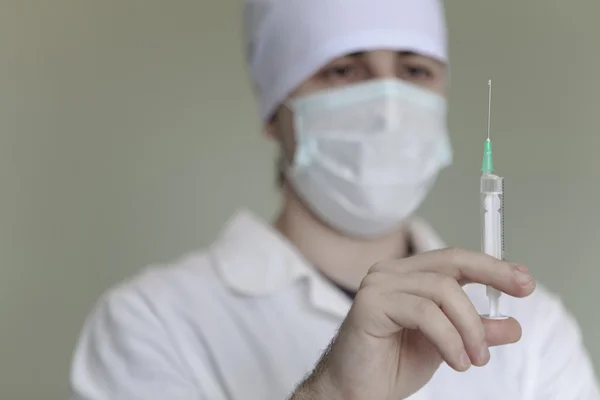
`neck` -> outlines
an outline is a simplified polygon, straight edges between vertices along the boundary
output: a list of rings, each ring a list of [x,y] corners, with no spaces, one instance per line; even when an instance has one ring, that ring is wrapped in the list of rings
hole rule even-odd
[[[350,290],[356,290],[371,266],[380,261],[406,257],[408,250],[409,237],[405,229],[401,226],[394,232],[385,236],[369,240],[349,237],[343,235],[327,226],[308,209],[289,188],[283,188],[284,205],[281,212],[275,222],[276,229],[295,245],[308,261],[322,273],[341,286]]]

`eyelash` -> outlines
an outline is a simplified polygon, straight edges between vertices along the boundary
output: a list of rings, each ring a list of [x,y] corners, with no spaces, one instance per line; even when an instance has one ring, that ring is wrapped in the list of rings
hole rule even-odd
[[[414,64],[408,64],[408,63],[400,66],[399,70],[400,78],[409,79],[427,79],[432,78],[433,74],[432,70],[426,66]],[[328,68],[324,71],[324,76],[329,79],[348,79],[349,77],[354,78],[353,74],[357,74],[361,72],[359,66],[352,64],[342,64],[338,65],[335,65]]]
[[[424,66],[418,65],[403,65],[402,68],[403,68],[402,73],[407,72],[411,77],[420,78],[428,78],[432,77],[433,73],[432,73],[431,69]],[[413,75],[417,74],[417,76]]]
[[[333,78],[344,77],[348,76],[349,73],[355,72],[355,71],[357,67],[355,65],[349,64],[345,65],[341,64],[343,65],[338,65],[332,66],[324,71],[326,77]]]

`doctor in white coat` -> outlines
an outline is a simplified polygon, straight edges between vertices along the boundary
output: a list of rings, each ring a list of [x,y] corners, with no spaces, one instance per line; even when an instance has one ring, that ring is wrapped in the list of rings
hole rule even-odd
[[[435,399],[586,400],[600,399],[596,380],[577,325],[558,298],[536,283],[527,268],[460,249],[447,249],[432,229],[414,215],[441,170],[453,160],[446,125],[447,46],[443,9],[439,0],[247,0],[245,10],[248,65],[268,136],[281,145],[282,209],[273,225],[242,209],[232,218],[212,246],[182,257],[171,265],[149,268],[104,294],[87,319],[74,354],[70,383],[72,400],[302,400],[431,400]],[[497,321],[481,319],[487,307],[484,285],[490,285],[510,295],[503,297],[502,311],[513,318]]]

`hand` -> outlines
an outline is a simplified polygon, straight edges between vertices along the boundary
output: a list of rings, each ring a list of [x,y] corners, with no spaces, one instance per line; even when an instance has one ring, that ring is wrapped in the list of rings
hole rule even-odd
[[[484,254],[457,249],[445,249],[417,255],[409,258],[380,263],[372,267],[362,282],[352,307],[330,347],[325,353],[312,374],[299,389],[294,399],[382,400],[405,399],[423,387],[432,377],[443,361],[457,371],[467,371],[472,365],[484,366],[490,359],[489,347],[517,342],[521,336],[521,328],[518,322],[511,318],[503,320],[486,320],[480,317],[461,286],[468,283],[479,283],[491,286],[512,296],[523,297],[530,295],[535,289],[535,282],[525,267],[513,265]]]

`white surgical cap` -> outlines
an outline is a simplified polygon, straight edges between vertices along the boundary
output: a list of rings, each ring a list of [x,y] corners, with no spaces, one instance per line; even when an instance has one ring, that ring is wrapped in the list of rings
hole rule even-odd
[[[375,49],[389,49],[415,52],[447,62],[447,44],[443,5],[440,0],[245,0],[244,16],[246,44],[246,56],[250,74],[256,90],[263,120],[270,118],[276,109],[296,87],[333,59],[350,53]]]

